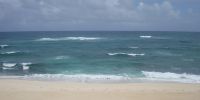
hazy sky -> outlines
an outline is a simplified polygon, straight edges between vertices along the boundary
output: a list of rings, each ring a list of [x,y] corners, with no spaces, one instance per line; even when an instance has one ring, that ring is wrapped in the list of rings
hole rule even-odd
[[[159,31],[200,31],[200,0],[0,0],[0,31],[36,31],[45,30],[49,31],[78,30],[121,30],[146,31],[150,30]]]

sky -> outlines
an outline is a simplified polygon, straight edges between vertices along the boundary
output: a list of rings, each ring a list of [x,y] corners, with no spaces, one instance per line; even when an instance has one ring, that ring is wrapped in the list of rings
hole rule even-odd
[[[93,30],[91,31],[100,30],[105,31],[109,30],[122,31],[200,31],[200,0],[0,0],[0,31],[57,31],[80,30]]]

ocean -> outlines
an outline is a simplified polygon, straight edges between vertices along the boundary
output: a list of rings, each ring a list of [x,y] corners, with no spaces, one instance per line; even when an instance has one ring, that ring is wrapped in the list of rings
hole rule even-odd
[[[49,80],[80,81],[81,82],[144,82],[148,81],[155,82],[170,82],[193,83],[200,83],[200,32],[170,32],[138,31],[49,31],[44,31],[40,32],[0,32],[0,77],[13,76],[24,79]]]

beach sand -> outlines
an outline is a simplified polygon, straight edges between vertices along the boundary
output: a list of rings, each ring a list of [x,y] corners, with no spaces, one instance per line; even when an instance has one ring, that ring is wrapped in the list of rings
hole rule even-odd
[[[172,83],[106,83],[108,84],[100,83],[72,83],[68,82],[52,81],[39,81],[27,80],[7,79],[0,79],[0,100],[200,100],[200,84],[194,84]]]

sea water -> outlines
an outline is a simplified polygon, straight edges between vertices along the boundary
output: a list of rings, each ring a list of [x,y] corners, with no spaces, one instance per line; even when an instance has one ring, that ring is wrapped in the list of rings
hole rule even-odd
[[[27,79],[56,80],[62,80],[79,81],[90,82],[94,81],[101,82],[135,82],[135,80],[140,81],[163,81],[172,82],[195,83],[200,83],[200,32],[174,32],[132,31],[57,31],[59,32],[53,31],[49,32],[42,31],[44,32],[0,32],[0,76],[18,76]]]

